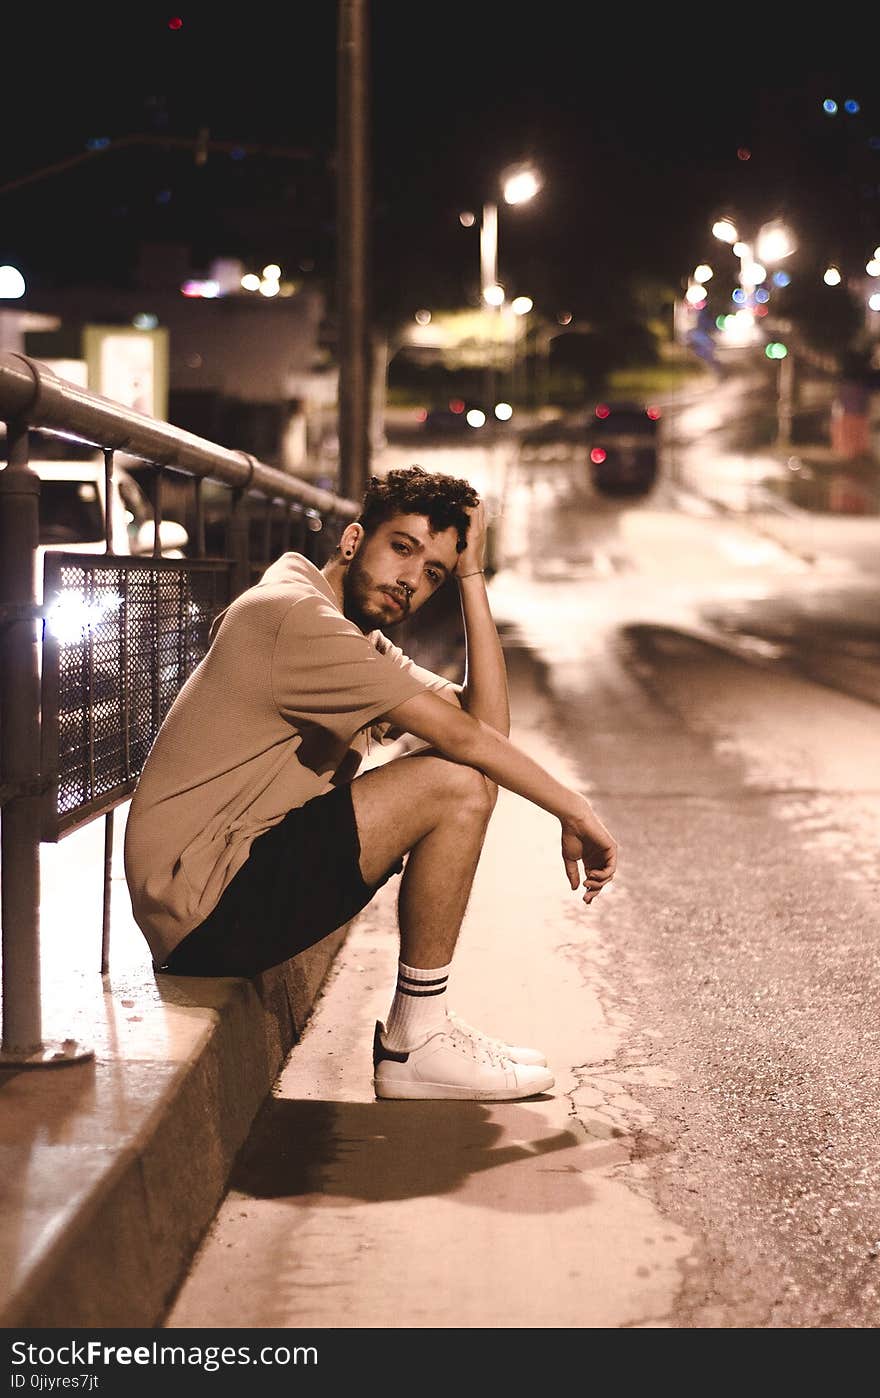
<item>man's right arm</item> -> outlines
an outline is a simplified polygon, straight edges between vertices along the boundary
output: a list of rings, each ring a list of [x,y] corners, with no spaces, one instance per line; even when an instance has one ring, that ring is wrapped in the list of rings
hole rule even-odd
[[[422,739],[449,759],[478,769],[497,784],[521,796],[559,818],[562,828],[562,855],[571,888],[576,889],[580,880],[578,861],[583,861],[585,878],[592,888],[583,901],[589,902],[615,872],[618,845],[582,795],[567,788],[508,739],[480,719],[426,691],[397,706],[385,715],[394,725]]]

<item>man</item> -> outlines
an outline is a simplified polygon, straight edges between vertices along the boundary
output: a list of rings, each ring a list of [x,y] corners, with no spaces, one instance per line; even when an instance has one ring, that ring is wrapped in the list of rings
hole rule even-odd
[[[251,976],[280,963],[352,919],[406,859],[398,900],[400,951],[398,982],[386,1021],[374,1035],[374,1088],[380,1098],[508,1100],[544,1092],[554,1084],[542,1053],[505,1044],[462,1023],[445,1004],[453,954],[499,783],[556,815],[561,820],[563,865],[574,891],[584,862],[583,899],[588,905],[615,873],[616,843],[583,796],[566,788],[509,741],[508,695],[503,655],[489,606],[484,577],[485,519],[482,505],[469,483],[412,467],[370,480],[359,519],[346,526],[334,555],[321,571],[299,554],[284,554],[219,619],[208,653],[179,693],[154,742],[132,802],[126,829],[125,865],[135,918],[147,938],[158,970],[174,974]],[[414,664],[378,629],[400,623],[452,580],[460,590],[467,654],[465,684],[460,688]],[[380,740],[399,733],[413,734],[430,746],[355,776],[372,734]]]

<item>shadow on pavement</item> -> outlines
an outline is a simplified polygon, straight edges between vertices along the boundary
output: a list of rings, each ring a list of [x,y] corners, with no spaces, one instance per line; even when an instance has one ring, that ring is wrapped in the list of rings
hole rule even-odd
[[[295,1198],[311,1195],[378,1203],[390,1200],[461,1193],[469,1179],[502,1166],[530,1162],[563,1151],[578,1150],[578,1158],[560,1166],[561,1172],[577,1177],[588,1167],[583,1135],[569,1130],[540,1135],[542,1120],[521,1107],[505,1106],[499,1119],[481,1103],[294,1101],[274,1098],[266,1103],[229,1181],[230,1188],[258,1198]],[[505,1191],[497,1180],[470,1202],[505,1210],[542,1212],[583,1205],[587,1185],[580,1179],[576,1191],[527,1189],[522,1178]]]

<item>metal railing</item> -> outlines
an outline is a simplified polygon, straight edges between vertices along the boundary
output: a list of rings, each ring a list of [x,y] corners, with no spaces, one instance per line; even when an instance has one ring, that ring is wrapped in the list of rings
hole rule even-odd
[[[91,1050],[73,1039],[43,1041],[40,981],[40,842],[55,840],[102,814],[105,818],[103,914],[101,972],[108,970],[110,886],[114,808],[133,791],[152,741],[179,688],[204,655],[213,616],[253,582],[267,563],[292,546],[321,566],[335,545],[335,529],[357,515],[357,504],[261,462],[134,411],[58,377],[50,368],[22,354],[0,353],[0,419],[7,423],[7,466],[0,471],[0,880],[2,887],[2,1065],[51,1066],[91,1058]],[[28,465],[28,433],[39,428],[101,448],[105,464],[105,553],[46,552],[41,604],[37,601],[40,477]],[[153,556],[114,555],[110,517],[115,454],[119,451],[152,469]],[[163,483],[173,475],[192,486],[194,523],[187,557],[161,557]],[[223,549],[207,556],[203,482],[215,482],[227,490]]]

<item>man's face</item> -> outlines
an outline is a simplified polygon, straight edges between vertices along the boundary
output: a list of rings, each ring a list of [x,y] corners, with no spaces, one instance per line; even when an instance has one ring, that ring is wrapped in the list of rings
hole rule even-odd
[[[365,632],[398,624],[416,611],[438,590],[455,569],[457,562],[457,531],[453,527],[434,533],[426,516],[414,514],[396,515],[364,537],[358,550],[345,572],[343,583],[344,614]]]

